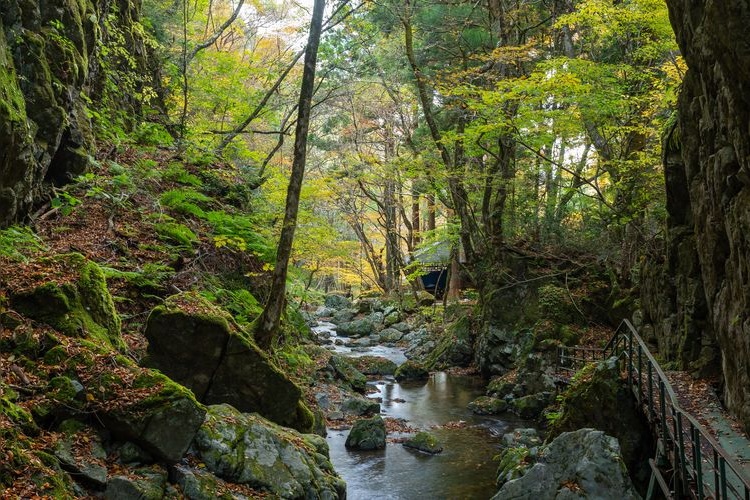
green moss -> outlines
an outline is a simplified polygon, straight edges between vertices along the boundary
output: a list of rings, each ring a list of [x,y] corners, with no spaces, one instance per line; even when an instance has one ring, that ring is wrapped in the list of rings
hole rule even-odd
[[[436,437],[429,433],[425,432],[418,432],[416,435],[404,442],[404,446],[422,451],[427,453],[436,454],[443,451],[443,447]]]
[[[76,337],[89,338],[99,343],[121,349],[125,346],[120,334],[121,321],[117,314],[102,271],[99,266],[78,254],[66,254],[47,259],[41,259],[39,264],[52,268],[61,265],[66,273],[72,273],[78,277],[72,283],[61,277],[50,274],[46,282],[30,290],[11,292],[10,299],[12,306],[20,313],[30,318],[47,323],[69,336]]]
[[[17,405],[12,401],[10,396],[15,394],[9,391],[2,386],[0,386],[0,394],[4,394],[6,395],[0,398],[0,413],[10,420],[11,423],[17,426],[27,434],[36,434],[38,429],[30,413],[23,408]]]
[[[3,29],[0,25],[0,117],[10,122],[21,124],[26,122],[26,118],[25,103],[23,95],[18,85],[18,80],[6,42],[5,34]]]
[[[192,248],[193,245],[198,242],[198,238],[195,233],[183,224],[171,222],[166,222],[164,223],[158,223],[154,225],[154,229],[160,237],[166,240],[177,244],[187,248]]]

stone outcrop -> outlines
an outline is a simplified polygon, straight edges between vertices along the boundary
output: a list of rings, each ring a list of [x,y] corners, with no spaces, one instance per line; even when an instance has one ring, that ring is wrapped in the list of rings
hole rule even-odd
[[[379,414],[371,418],[359,420],[355,422],[348,435],[345,444],[346,448],[352,449],[367,450],[383,449],[386,445],[386,433],[385,422]]]
[[[147,47],[135,26],[140,18],[140,2],[112,2],[101,0],[53,0],[41,3],[7,0],[0,3],[0,227],[27,216],[34,204],[41,199],[47,186],[64,183],[87,169],[93,152],[93,137],[88,109],[92,101],[101,101],[106,75],[103,66],[109,65],[108,71],[115,70],[118,61],[104,61],[105,53],[98,48],[102,45],[118,43],[108,38],[115,32],[124,35],[124,46],[117,47],[131,54],[140,75],[150,74],[146,61]],[[124,96],[109,103],[113,106],[125,106],[130,97]],[[131,116],[137,105],[133,100],[128,106]],[[140,76],[137,85],[148,79]]]
[[[616,439],[594,429],[581,429],[574,432],[563,433],[548,445],[539,450],[538,456],[544,458],[523,471],[521,476],[505,483],[492,500],[519,499],[535,500],[540,499],[586,498],[593,499],[616,498],[626,500],[640,499],[627,474],[620,455],[620,449]],[[526,461],[526,454],[519,454],[519,461]]]
[[[574,431],[581,428],[596,428],[617,439],[622,451],[622,456],[633,478],[647,482],[650,472],[647,459],[654,456],[654,445],[648,424],[637,408],[632,393],[620,377],[620,372],[616,357],[605,361],[589,365],[581,371],[574,381],[560,397],[561,402],[557,417],[549,428],[546,439],[550,440],[564,432]]]
[[[169,377],[193,391],[198,400],[206,404],[228,403],[243,412],[256,412],[277,423],[308,433],[313,427],[313,416],[302,400],[301,390],[281,372],[242,329],[224,312],[196,294],[186,293],[171,297],[161,306],[154,309],[148,319],[145,334],[149,342],[145,365],[159,369]]]
[[[195,452],[213,474],[228,481],[269,491],[274,497],[289,499],[337,499],[346,497],[346,484],[334,471],[328,456],[328,446],[324,439],[316,435],[305,435],[273,424],[257,415],[243,414],[228,405],[216,405],[209,408],[206,420],[196,436],[194,444]]]
[[[750,82],[750,49],[746,42],[750,8],[745,0],[721,2],[694,2],[686,0],[667,0],[671,19],[679,46],[689,68],[684,78],[679,103],[679,120],[665,139],[665,165],[668,209],[667,258],[656,281],[645,287],[643,300],[645,321],[653,325],[656,337],[670,358],[698,369],[720,363],[724,384],[724,399],[731,412],[740,418],[746,430],[750,429],[750,270],[750,226],[747,215],[750,211],[750,96],[747,89]],[[673,297],[667,302],[659,299],[659,287]]]
[[[79,254],[64,254],[53,257],[41,259],[37,262],[29,264],[46,270],[42,281],[18,284],[10,287],[9,299],[12,307],[21,314],[38,321],[46,323],[71,337],[85,337],[119,349],[124,347],[120,332],[121,321],[115,310],[112,298],[106,286],[104,275],[97,264],[88,260]]]

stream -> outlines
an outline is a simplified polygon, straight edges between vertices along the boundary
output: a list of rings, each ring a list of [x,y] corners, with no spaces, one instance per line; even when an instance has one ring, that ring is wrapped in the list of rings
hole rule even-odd
[[[398,383],[391,377],[369,382],[379,391],[368,397],[382,398],[381,413],[383,417],[405,419],[410,426],[432,433],[444,445],[444,451],[436,456],[405,448],[401,444],[389,442],[384,450],[366,451],[346,450],[345,443],[349,430],[328,429],[328,440],[331,460],[336,470],[347,483],[347,498],[355,500],[387,499],[488,499],[496,493],[495,474],[497,463],[493,461],[502,435],[526,424],[522,421],[475,415],[466,407],[469,402],[484,394],[485,382],[478,377],[453,375],[445,372],[434,372],[427,382]],[[334,345],[333,350],[347,356],[374,355],[388,358],[399,364],[406,360],[402,349],[381,345],[353,350],[343,345]],[[331,335],[332,340],[347,338],[335,335],[335,326],[329,323],[322,323],[312,330]],[[389,438],[401,436],[389,434]]]

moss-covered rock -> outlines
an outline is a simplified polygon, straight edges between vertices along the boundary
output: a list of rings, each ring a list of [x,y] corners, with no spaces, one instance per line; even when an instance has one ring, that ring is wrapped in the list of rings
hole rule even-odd
[[[73,422],[73,425],[62,425],[63,428],[71,428],[70,432],[63,432],[61,437],[54,445],[54,455],[59,460],[62,467],[72,473],[79,481],[99,487],[104,487],[107,482],[107,469],[105,465],[106,453],[102,444],[102,439],[98,432],[91,428]],[[75,451],[76,445],[83,446],[83,450]]]
[[[510,410],[523,419],[528,420],[534,420],[539,418],[546,407],[553,401],[554,397],[552,393],[548,392],[541,392],[514,399],[510,402]]]
[[[560,397],[561,403],[558,412],[559,416],[548,429],[547,437],[549,441],[564,432],[586,427],[591,427],[601,430],[618,439],[624,460],[633,475],[644,474],[643,466],[653,454],[651,435],[647,424],[635,405],[632,393],[621,379],[616,357],[609,360],[589,365],[575,376],[574,381]]]
[[[357,396],[344,400],[341,405],[341,410],[344,414],[360,416],[376,414],[380,412],[380,404],[374,400]]]
[[[105,500],[160,500],[164,497],[167,484],[167,476],[166,472],[156,467],[151,468],[137,469],[126,475],[118,475],[111,477],[108,481],[104,496]]]
[[[194,447],[197,454],[211,472],[228,481],[263,489],[280,498],[325,498],[336,499],[345,497],[345,482],[338,477],[329,461],[324,440],[318,436],[307,436],[274,424],[257,415],[242,413],[228,405],[216,405],[210,407],[205,423],[196,436]]]
[[[427,432],[418,432],[418,433],[404,442],[403,446],[421,451],[430,454],[437,454],[443,452],[443,447],[436,437]]]
[[[437,341],[437,345],[427,357],[425,362],[426,366],[432,369],[443,368],[451,366],[465,367],[470,365],[474,356],[474,342],[472,325],[470,316],[463,315],[453,322],[447,325]]]
[[[481,396],[468,404],[468,408],[474,413],[478,415],[496,415],[505,411],[508,409],[508,404],[505,400],[487,396]]]
[[[371,418],[359,420],[355,422],[348,435],[345,444],[346,448],[364,450],[372,450],[385,448],[386,442],[386,433],[385,424],[382,418],[378,415]]]
[[[179,461],[186,451],[204,420],[206,409],[194,397],[190,391],[158,372],[149,370],[145,370],[132,381],[132,389],[142,389],[147,396],[136,400],[131,404],[104,404],[100,414],[102,421],[115,436],[121,439],[133,441],[158,459],[171,463]]]
[[[347,384],[354,390],[358,392],[364,392],[367,381],[367,377],[354,367],[352,360],[339,355],[334,354],[330,359],[328,364],[333,371],[335,377]]]
[[[116,311],[103,274],[100,267],[79,254],[63,254],[48,258],[44,258],[29,265],[40,268],[39,274],[34,276],[35,281],[10,290],[9,301],[12,308],[27,317],[50,325],[68,336],[90,339],[103,345],[123,349],[125,345],[120,335],[121,321]]]
[[[394,375],[396,380],[400,382],[405,381],[418,381],[427,380],[429,377],[429,372],[423,364],[412,360],[408,360],[398,367]]]
[[[207,404],[228,403],[242,411],[251,412],[255,411],[275,422],[306,432],[313,428],[314,417],[301,398],[301,391],[254,343],[249,335],[236,324],[228,314],[196,294],[185,293],[168,298],[163,305],[154,309],[149,316],[145,334],[149,342],[145,365],[157,368],[179,383],[193,391],[198,399]]]
[[[515,479],[505,482],[493,500],[516,499],[533,500],[545,498],[590,498],[594,499],[617,498],[635,500],[640,498],[626,472],[616,439],[594,429],[581,429],[575,432],[563,433],[543,449],[539,451],[539,456],[545,458],[527,468],[524,463],[526,459],[524,449],[507,451],[504,457],[506,463],[502,464],[505,475]]]
[[[350,360],[353,366],[364,375],[374,375],[378,376],[387,375],[393,375],[397,368],[396,363],[386,358],[379,356],[368,356],[370,355],[351,358]]]

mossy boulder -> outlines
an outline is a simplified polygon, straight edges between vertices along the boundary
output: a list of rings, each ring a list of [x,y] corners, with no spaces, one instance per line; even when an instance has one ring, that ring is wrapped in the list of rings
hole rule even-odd
[[[559,416],[548,429],[548,441],[564,432],[586,427],[591,427],[601,430],[618,439],[625,462],[633,475],[647,474],[642,466],[647,463],[648,457],[653,456],[653,445],[648,425],[636,407],[632,393],[621,379],[616,357],[605,361],[590,364],[577,374],[574,381],[560,397]]]
[[[623,463],[617,439],[593,429],[581,429],[574,432],[563,433],[538,452],[543,459],[527,468],[523,466],[526,459],[523,450],[507,452],[504,457],[507,462],[503,467],[513,479],[504,483],[492,500],[516,499],[531,500],[554,498],[582,498],[601,499],[616,498],[626,500],[640,499],[628,475]]]
[[[355,422],[348,435],[345,444],[346,448],[362,450],[373,450],[385,448],[386,442],[386,432],[384,420],[378,415],[371,418],[359,420]]]
[[[324,439],[314,435],[309,436],[278,426],[256,414],[244,414],[227,404],[210,406],[207,417],[196,437],[193,447],[198,457],[206,464],[206,468],[217,476],[228,481],[266,490],[276,497],[297,499],[308,498],[313,499],[320,498],[337,499],[346,497],[346,485],[336,473],[329,460],[327,446]]]
[[[354,337],[364,337],[375,333],[378,327],[378,324],[372,316],[368,316],[363,318],[339,323],[337,327],[337,331],[339,335]]]
[[[165,497],[165,492],[167,485],[167,473],[158,467],[130,470],[128,475],[115,475],[109,479],[104,495],[105,500],[159,500]]]
[[[334,294],[330,294],[325,297],[324,304],[326,308],[338,310],[349,308],[353,305],[350,299],[342,295]]]
[[[505,411],[508,409],[508,404],[505,400],[487,396],[481,396],[468,404],[468,408],[474,413],[478,415],[496,415]]]
[[[416,435],[410,438],[403,443],[403,446],[421,451],[430,454],[437,454],[443,452],[443,447],[436,437],[427,432],[418,432]]]
[[[380,412],[380,404],[374,400],[357,396],[344,400],[341,405],[341,411],[345,414],[360,416],[376,414]]]
[[[429,379],[429,372],[423,364],[412,360],[408,360],[398,367],[394,375],[396,380],[400,382],[405,381],[421,381]]]
[[[514,399],[510,403],[509,409],[514,413],[523,419],[528,420],[534,420],[539,418],[546,407],[553,401],[554,397],[552,393],[548,392],[541,392],[539,393],[533,394]]]
[[[85,338],[122,350],[125,345],[120,334],[121,320],[116,312],[112,298],[107,288],[104,275],[100,267],[79,254],[74,253],[45,258],[28,265],[39,269],[30,282],[20,284],[9,291],[10,307],[27,317],[50,325],[68,336]]]
[[[100,419],[117,438],[133,441],[156,458],[171,463],[177,462],[182,458],[203,422],[206,411],[205,407],[197,402],[190,391],[158,372],[150,370],[142,370],[140,374],[134,377],[131,388],[146,395],[129,403],[114,401],[104,405],[100,411]]]
[[[107,469],[105,465],[106,452],[103,446],[101,437],[96,430],[73,421],[74,422],[65,422],[60,426],[66,430],[55,444],[53,453],[63,468],[73,474],[78,480],[99,487],[104,487],[107,483]],[[81,453],[75,449],[77,445],[85,447],[85,453]]]
[[[351,362],[356,369],[365,375],[372,375],[376,376],[389,375],[393,375],[397,368],[396,363],[386,358],[379,356],[372,356],[368,355],[351,358]]]
[[[237,325],[228,314],[196,294],[185,293],[168,298],[165,303],[152,311],[147,322],[145,334],[149,342],[145,365],[156,368],[194,392],[198,400],[206,404],[226,403],[246,412],[257,412],[275,422],[306,432],[313,428],[314,417],[302,400],[301,390],[255,345],[248,333]]]
[[[426,359],[426,365],[432,369],[453,366],[465,367],[470,365],[473,359],[474,354],[471,318],[467,316],[462,316],[455,321],[447,325],[445,329],[440,336],[435,347]]]
[[[335,354],[329,359],[329,367],[333,370],[335,377],[346,383],[354,390],[358,392],[364,392],[366,386],[367,380],[366,376],[356,369],[351,359]]]
[[[486,390],[486,395],[497,398],[505,398],[513,393],[514,388],[516,387],[516,377],[514,372],[500,377],[493,378],[489,383]]]
[[[58,376],[53,378],[49,381],[45,390],[46,398],[33,406],[32,410],[35,420],[42,422],[47,421],[54,417],[59,418],[75,415],[84,409],[85,405],[85,393],[83,385],[76,379],[66,376]]]

